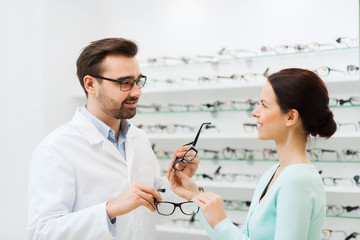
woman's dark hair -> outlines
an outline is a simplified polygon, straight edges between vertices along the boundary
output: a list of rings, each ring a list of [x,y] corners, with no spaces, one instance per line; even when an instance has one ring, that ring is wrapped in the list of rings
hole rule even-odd
[[[109,54],[119,54],[128,57],[135,57],[137,53],[138,49],[136,43],[127,39],[121,38],[106,38],[92,42],[82,50],[82,51],[76,62],[77,68],[77,75],[81,85],[85,92],[87,97],[87,92],[85,89],[83,79],[86,75],[101,75],[102,71],[103,71],[101,63]]]
[[[329,98],[327,88],[325,84],[318,75],[311,71],[303,69],[293,68],[284,69],[269,76],[268,80],[272,87],[277,97],[277,101],[280,106],[281,110],[285,113],[292,109],[296,109],[299,113],[304,128],[306,132],[306,136],[312,135],[313,136],[318,136],[328,138],[334,134],[337,128],[332,112],[329,108]]]

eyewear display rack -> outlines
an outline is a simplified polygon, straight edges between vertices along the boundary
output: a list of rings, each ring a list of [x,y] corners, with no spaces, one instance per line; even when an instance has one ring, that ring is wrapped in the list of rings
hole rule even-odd
[[[193,62],[169,61],[147,64],[141,67],[142,73],[149,77],[138,105],[148,106],[144,108],[138,108],[138,113],[131,123],[142,127],[146,131],[158,157],[162,170],[166,171],[176,148],[193,140],[199,126],[204,122],[210,122],[216,127],[203,130],[198,141],[197,149],[199,149],[201,162],[198,169],[197,184],[222,196],[224,200],[243,201],[251,200],[258,179],[266,170],[277,162],[276,157],[265,159],[261,151],[250,151],[252,150],[275,149],[274,142],[258,140],[256,127],[245,130],[243,123],[256,123],[256,119],[251,116],[252,106],[247,103],[249,99],[255,101],[259,100],[262,87],[266,80],[266,75],[288,67],[296,67],[317,70],[319,74],[328,71],[329,75],[322,78],[328,87],[330,98],[347,99],[353,96],[360,96],[360,88],[359,71],[347,74],[347,66],[352,65],[359,66],[359,47],[326,48],[317,51],[291,52],[282,54],[250,55],[237,55],[214,57]],[[360,105],[356,104],[347,103],[331,107],[336,120],[339,124],[338,130],[332,138],[328,140],[311,138],[307,147],[317,153],[317,159],[312,155],[312,162],[321,173],[321,176],[333,182],[333,186],[326,186],[327,205],[348,206],[360,206],[360,184],[356,184],[353,176],[360,175],[360,153],[352,157],[343,153],[345,149],[360,151]],[[179,220],[168,224],[158,226],[159,239],[180,239],[184,237],[191,239],[208,239],[204,230],[198,228],[196,221]],[[323,229],[341,230],[347,233],[360,232],[360,210],[333,214],[329,209]],[[227,213],[233,222],[241,224],[246,220],[247,209],[242,207],[232,208],[227,206]],[[240,153],[248,152],[246,156],[224,157],[223,150],[227,147],[241,149]],[[205,176],[213,177],[216,170],[225,176],[221,179],[211,179]],[[191,126],[194,130],[182,127],[182,125]],[[159,124],[166,127],[155,127]],[[231,177],[238,174],[235,180]],[[182,218],[190,220],[188,216]],[[330,239],[337,239],[335,235]]]

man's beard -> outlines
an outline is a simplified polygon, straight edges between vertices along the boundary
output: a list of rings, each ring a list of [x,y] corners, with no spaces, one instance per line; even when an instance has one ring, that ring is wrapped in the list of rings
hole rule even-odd
[[[132,97],[127,98],[120,104],[111,99],[107,96],[100,93],[99,98],[100,99],[102,99],[100,103],[100,107],[101,107],[103,112],[109,116],[110,116],[117,119],[129,119],[135,116],[136,112],[136,108],[130,108],[125,106],[123,102],[132,101],[138,101],[138,98],[130,98]]]

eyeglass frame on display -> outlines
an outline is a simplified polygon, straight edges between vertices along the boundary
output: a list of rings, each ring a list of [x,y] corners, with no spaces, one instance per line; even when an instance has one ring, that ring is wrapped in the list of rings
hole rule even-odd
[[[326,213],[328,214],[330,212],[335,216],[342,216],[346,210],[347,213],[348,212],[357,211],[355,210],[360,210],[360,206],[349,206],[331,205],[326,205]],[[333,210],[334,208],[339,210],[337,212]],[[358,212],[360,216],[360,211],[358,211]]]
[[[349,99],[345,100],[346,99],[331,98],[329,101],[329,105],[332,106],[336,106],[340,105],[341,106],[345,104],[346,103],[351,103],[349,104],[353,106],[357,106],[360,104],[353,104],[352,100],[358,99],[359,103],[360,101],[360,96],[351,96],[353,97],[349,97]],[[331,104],[334,100],[335,102],[335,104]]]

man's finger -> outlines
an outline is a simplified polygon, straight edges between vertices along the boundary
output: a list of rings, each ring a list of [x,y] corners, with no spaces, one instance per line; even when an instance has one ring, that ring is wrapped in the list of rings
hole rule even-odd
[[[148,194],[152,195],[152,197],[155,197],[159,202],[162,199],[159,193],[155,189],[151,187],[141,183],[137,183],[137,188],[142,191]]]
[[[153,197],[150,195],[144,192],[140,191],[139,191],[138,195],[143,199],[141,200],[144,200],[149,204],[144,203],[146,204],[142,206],[146,206],[149,205],[151,208],[148,207],[149,209],[153,211],[156,210],[156,206],[155,206]]]

